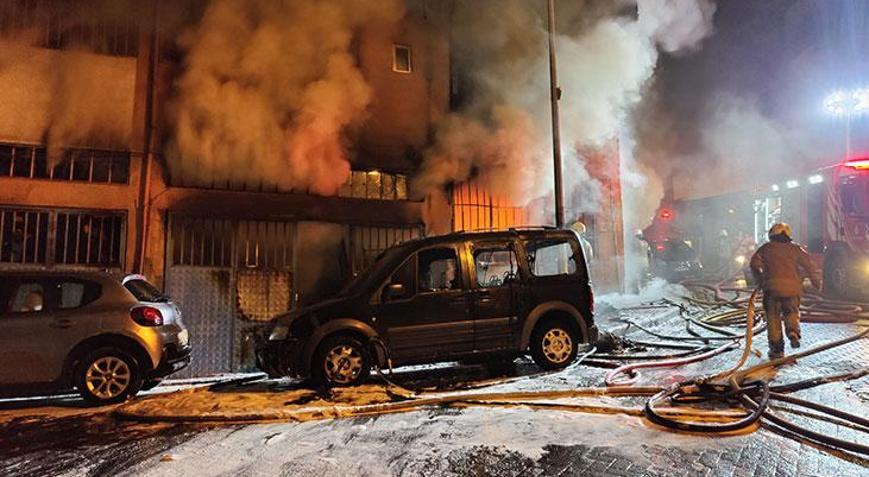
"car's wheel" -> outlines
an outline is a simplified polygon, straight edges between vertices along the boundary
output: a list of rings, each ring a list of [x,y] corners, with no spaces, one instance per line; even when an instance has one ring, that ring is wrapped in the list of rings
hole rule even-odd
[[[141,388],[143,383],[140,375],[139,366],[135,358],[125,351],[112,347],[102,347],[89,352],[81,361],[78,367],[76,378],[76,385],[82,397],[89,402],[100,405],[110,404],[122,402],[134,396]]]
[[[824,284],[825,292],[834,297],[843,297],[848,294],[849,282],[847,264],[843,257],[837,255],[827,258],[824,269]]]
[[[350,336],[339,335],[328,337],[320,344],[312,362],[312,374],[316,381],[327,386],[350,386],[358,384],[367,377],[370,371],[371,358],[367,348],[358,340]]]
[[[562,369],[573,362],[577,355],[579,343],[579,334],[575,327],[565,320],[544,320],[536,326],[531,336],[530,347],[531,356],[537,365],[546,370]]]

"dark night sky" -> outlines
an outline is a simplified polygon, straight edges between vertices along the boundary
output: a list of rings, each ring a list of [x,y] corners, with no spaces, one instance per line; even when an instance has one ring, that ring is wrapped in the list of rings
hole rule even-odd
[[[832,118],[823,111],[822,103],[825,96],[835,90],[869,86],[869,0],[719,0],[715,18],[716,33],[705,41],[702,50],[687,56],[663,58],[655,81],[661,100],[687,131],[700,122],[705,109],[714,98],[722,94],[733,94],[757,103],[762,113],[794,130],[803,131],[817,142],[827,141],[832,137],[841,139],[832,143],[844,149],[844,120]],[[852,120],[852,151],[869,152],[869,120],[865,117]],[[696,135],[686,134],[680,146],[689,151],[695,146]],[[832,162],[818,157],[817,162]]]

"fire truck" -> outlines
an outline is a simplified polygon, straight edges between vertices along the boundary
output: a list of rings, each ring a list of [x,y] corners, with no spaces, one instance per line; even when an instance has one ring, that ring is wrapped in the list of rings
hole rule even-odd
[[[754,203],[754,230],[755,242],[759,244],[766,240],[766,234],[772,224],[782,221],[790,224],[794,231],[795,241],[805,245],[823,271],[825,293],[839,297],[869,295],[869,157],[848,160],[815,171],[807,177],[791,179],[782,184],[775,184],[756,192]]]

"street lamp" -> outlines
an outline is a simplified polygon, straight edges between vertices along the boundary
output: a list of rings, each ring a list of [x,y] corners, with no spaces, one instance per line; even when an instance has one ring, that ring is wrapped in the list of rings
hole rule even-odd
[[[851,157],[850,130],[851,117],[856,114],[861,114],[869,112],[869,88],[862,88],[851,92],[837,91],[830,94],[824,101],[824,109],[829,113],[835,116],[844,116],[846,121],[846,158]]]

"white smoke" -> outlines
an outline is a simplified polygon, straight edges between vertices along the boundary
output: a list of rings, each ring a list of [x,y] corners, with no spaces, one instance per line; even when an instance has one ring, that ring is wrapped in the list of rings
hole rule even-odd
[[[180,42],[186,54],[184,71],[178,80],[172,110],[175,128],[168,156],[173,179],[188,185],[227,184],[231,186],[274,188],[284,191],[299,190],[325,195],[334,195],[350,174],[350,159],[347,134],[364,120],[372,93],[350,50],[353,37],[362,28],[383,29],[398,21],[404,13],[401,0],[366,2],[347,0],[212,0],[199,24],[184,35]]]
[[[516,191],[510,197],[519,205],[552,193],[552,177],[547,53],[544,11],[520,0],[502,1],[460,1],[454,17],[457,41],[461,44],[459,62],[468,66],[474,84],[473,101],[461,112],[465,127],[453,127],[457,119],[453,117],[440,129],[435,146],[427,152],[423,166],[413,185],[420,196],[433,188],[477,174],[484,182],[500,183],[500,190]],[[559,17],[568,21],[559,25],[557,41],[559,82],[563,95],[560,105],[565,178],[572,213],[595,210],[600,188],[587,166],[583,151],[602,147],[626,127],[633,109],[641,98],[657,64],[659,48],[670,53],[696,49],[703,38],[712,31],[711,19],[716,6],[709,0],[637,0],[637,18],[619,14],[629,1],[613,3],[586,1],[560,5]],[[505,107],[524,115],[531,127],[506,129],[493,120],[493,112]],[[515,142],[506,154],[491,158],[484,153],[500,149],[473,145],[498,141],[498,136],[530,136]],[[515,173],[503,174],[508,168],[516,168]]]
[[[95,54],[82,46],[75,45],[62,53],[40,47],[45,32],[35,29],[13,33],[0,40],[0,88],[6,95],[0,109],[0,129],[9,141],[46,142],[50,168],[59,161],[64,150],[71,147],[86,147],[128,149],[131,141],[135,79],[135,59],[110,57]]]

